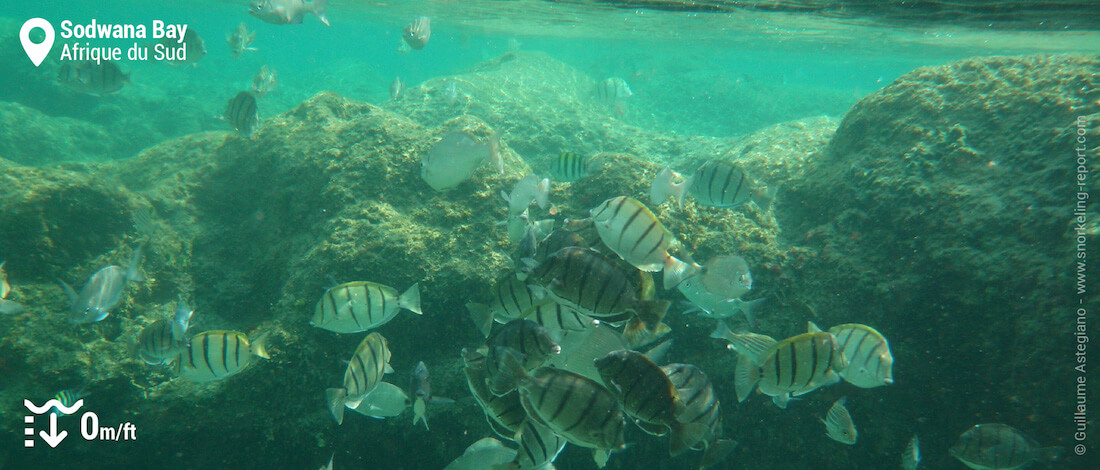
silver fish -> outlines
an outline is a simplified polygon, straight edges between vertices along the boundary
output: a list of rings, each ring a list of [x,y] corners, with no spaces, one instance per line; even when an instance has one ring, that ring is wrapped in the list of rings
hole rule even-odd
[[[414,20],[404,28],[402,37],[407,45],[413,49],[418,50],[423,49],[429,41],[431,36],[431,21],[429,17],[421,16]]]
[[[909,442],[901,457],[901,466],[902,470],[917,470],[921,460],[920,448],[918,435],[914,435]]]
[[[249,14],[265,22],[273,24],[301,24],[307,12],[313,14],[326,26],[331,26],[325,12],[327,0],[314,0],[310,2],[303,0],[252,0]]]
[[[489,437],[485,437],[472,444],[457,458],[446,466],[443,470],[479,470],[490,469],[510,463],[516,458],[517,451],[503,445],[499,440]]]
[[[68,389],[59,391],[53,398],[53,399],[58,401],[63,408],[71,408],[81,399],[90,395],[86,390],[87,389],[83,387],[79,389]],[[68,415],[58,408],[58,406],[54,406],[50,408],[49,413],[59,417],[66,416]]]
[[[148,364],[152,365],[167,364],[176,358],[181,350],[187,346],[186,332],[189,326],[190,319],[195,311],[181,298],[171,321],[163,318],[147,326],[139,333],[136,351],[139,358]]]
[[[613,105],[633,96],[631,89],[624,79],[613,77],[602,81],[597,84],[594,94],[597,100],[604,104]]]
[[[846,397],[842,397],[835,402],[830,408],[827,413],[826,418],[822,420],[826,428],[826,435],[830,438],[845,445],[854,445],[857,441],[858,437],[858,433],[850,414],[845,406],[846,401]]]
[[[770,349],[778,343],[775,339],[768,336],[749,332],[745,333],[735,333],[731,331],[724,321],[719,321],[716,330],[710,334],[710,338],[722,339],[728,342],[727,348],[745,357],[752,363],[757,365],[761,365],[766,354]]]
[[[1002,424],[979,424],[963,433],[956,444],[948,450],[950,455],[963,463],[969,468],[977,470],[1012,470],[1022,468],[1034,462],[1050,462],[1056,460],[1062,452],[1061,447],[1051,447],[1041,448],[1038,443],[1010,426]]]
[[[579,332],[598,325],[599,321],[578,312],[574,309],[560,304],[550,299],[546,299],[527,310],[522,318],[529,318],[549,331],[572,331]]]
[[[412,374],[412,379],[410,384],[410,388],[413,392],[415,396],[413,406],[414,415],[413,426],[420,420],[424,423],[426,429],[429,429],[426,414],[426,408],[429,401],[433,398],[432,396],[428,370],[423,361],[419,361]]]
[[[175,373],[182,378],[197,382],[208,382],[221,380],[241,372],[250,364],[253,357],[270,358],[265,348],[266,335],[262,336],[254,342],[250,342],[246,334],[234,331],[215,331],[205,332],[195,335],[175,360]]]
[[[584,178],[589,173],[590,159],[581,157],[571,152],[562,152],[559,156],[552,161],[549,171],[549,175],[556,181],[563,182],[573,182]]]
[[[533,174],[528,174],[515,184],[511,193],[506,193],[502,190],[501,195],[509,205],[509,216],[514,218],[525,212],[529,205],[533,202],[537,203],[539,207],[544,209],[548,206],[549,188],[549,179],[539,180],[537,176]]]
[[[254,128],[258,127],[259,123],[258,107],[255,95],[246,91],[241,91],[233,98],[228,101],[223,115],[223,119],[235,128],[242,136],[249,137],[252,135]]]
[[[711,318],[729,318],[738,313],[744,314],[750,325],[755,324],[754,310],[765,300],[742,301],[738,298],[752,289],[752,278],[747,262],[741,256],[722,255],[711,258],[703,266],[701,274],[686,279],[677,286],[681,293],[699,309],[702,315]]]
[[[353,410],[363,415],[378,419],[393,417],[400,415],[409,405],[409,398],[405,391],[395,385],[385,382],[379,382],[375,388],[366,395],[363,399]]]
[[[839,372],[841,378],[861,388],[871,388],[893,383],[892,372],[893,359],[887,340],[876,330],[866,325],[858,324],[843,324],[829,329],[829,333],[836,337],[848,362],[848,366]]]
[[[251,88],[257,97],[262,97],[270,93],[275,90],[278,84],[277,72],[273,69],[264,64],[261,69],[252,79]]]
[[[254,41],[256,36],[255,32],[248,29],[246,24],[242,22],[238,26],[233,32],[227,35],[227,40],[233,59],[239,59],[244,52],[249,51],[256,51],[257,49],[249,47]]]
[[[396,289],[388,286],[366,281],[358,281],[341,284],[326,290],[316,305],[310,324],[320,328],[339,333],[353,333],[366,331],[380,326],[392,320],[402,308],[422,316],[420,305],[420,291],[417,283],[399,295]]]
[[[106,95],[120,91],[125,85],[130,83],[130,73],[123,73],[117,64],[110,60],[94,61],[87,60],[77,62],[63,61],[58,73],[58,81],[64,86],[75,92],[99,95]]]
[[[533,321],[525,319],[517,319],[509,322],[492,334],[488,339],[487,344],[491,349],[499,347],[512,349],[521,354],[523,367],[526,371],[542,366],[552,355],[561,353],[561,347],[551,337],[547,330]],[[496,392],[500,389],[494,387],[494,391],[499,395],[504,392]]]
[[[100,321],[107,317],[111,311],[121,303],[121,295],[128,281],[141,281],[140,266],[142,258],[143,245],[134,251],[130,265],[127,269],[112,265],[98,271],[90,277],[81,290],[79,294],[66,284],[61,282],[63,288],[71,301],[70,312],[70,323],[88,323]]]
[[[467,179],[485,160],[489,160],[503,174],[503,164],[499,150],[499,136],[496,132],[485,142],[480,142],[468,133],[455,131],[449,133],[433,146],[422,160],[421,177],[430,186],[438,192],[456,186]]]
[[[396,101],[400,98],[404,89],[404,85],[400,77],[395,77],[389,89],[391,100]]]
[[[657,174],[651,186],[650,199],[652,204],[661,204],[670,197],[674,198],[681,207],[685,193],[691,194],[699,204],[715,207],[726,208],[737,207],[751,200],[762,210],[767,211],[774,198],[777,187],[770,188],[757,182],[738,167],[728,162],[717,160],[709,160],[699,167],[692,177],[680,184],[673,181],[683,177],[666,166]]]
[[[601,239],[609,248],[630,264],[644,271],[651,272],[663,271],[663,284],[665,288],[671,288],[698,271],[698,266],[684,262],[668,253],[679,248],[680,242],[656,217],[645,205],[630,197],[621,196],[609,199],[590,211],[592,220]]]
[[[326,398],[331,412],[338,423],[342,424],[345,408],[356,408],[363,400],[381,381],[384,374],[394,372],[389,363],[391,356],[387,340],[380,334],[375,332],[370,334],[360,343],[348,364],[343,381],[343,388],[330,388],[326,390]]]
[[[758,364],[745,355],[739,356],[734,375],[734,385],[739,401],[743,401],[754,387],[764,394],[771,396],[777,405],[784,409],[790,397],[808,393],[820,387],[833,384],[840,380],[837,372],[847,366],[847,361],[844,357],[837,341],[831,334],[821,332],[807,333],[783,340],[768,349],[761,357]]]

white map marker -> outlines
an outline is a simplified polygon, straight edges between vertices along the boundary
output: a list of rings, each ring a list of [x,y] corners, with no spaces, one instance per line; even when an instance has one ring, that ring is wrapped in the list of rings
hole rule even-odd
[[[55,32],[51,24],[46,20],[42,18],[33,18],[26,21],[22,26],[20,32],[20,40],[26,53],[35,66],[38,67],[49,53],[54,42],[55,36]],[[36,44],[30,40],[30,32],[35,28],[39,28],[43,30],[45,34],[45,38],[43,42]]]

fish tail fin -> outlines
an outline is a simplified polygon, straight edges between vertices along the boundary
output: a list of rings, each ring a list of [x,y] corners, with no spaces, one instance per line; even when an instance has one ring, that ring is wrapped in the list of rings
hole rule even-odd
[[[69,298],[71,303],[74,303],[78,298],[78,294],[67,284],[63,281],[59,280],[58,281],[62,286],[65,293]]]
[[[775,405],[781,409],[786,409],[790,402],[798,399],[792,398],[791,393],[783,393],[773,397],[772,400]]]
[[[822,332],[823,331],[817,324],[812,321],[807,321],[807,332],[812,333]]]
[[[623,331],[622,336],[627,345],[633,348],[649,343],[671,332],[671,328],[667,325],[663,323],[658,323],[656,327],[652,329],[637,317],[634,317],[628,322]]]
[[[267,343],[270,336],[270,332],[266,332],[257,339],[250,343],[250,351],[252,355],[265,359],[270,359],[270,356],[267,350]]]
[[[398,300],[398,304],[399,306],[419,315],[423,315],[420,304],[420,292],[418,283],[414,283],[411,287],[401,294]]]
[[[687,442],[686,438],[692,437],[692,433],[685,432],[689,426],[697,426],[698,424],[688,424],[677,422],[669,423],[669,436],[670,456],[675,457],[688,450],[694,443],[692,442]],[[696,436],[699,434],[693,434]]]
[[[505,172],[503,158],[500,148],[500,130],[495,130],[490,137],[489,142],[490,158],[493,165],[497,167],[499,174],[503,175]]]
[[[699,465],[699,469],[704,469],[714,465],[729,455],[738,444],[737,441],[726,439],[718,439],[707,444]]]
[[[752,198],[753,202],[764,212],[768,212],[772,203],[773,203],[780,185],[777,184],[770,187],[762,186],[759,190],[753,191]]]
[[[634,309],[636,317],[644,324],[645,328],[651,332],[657,331],[671,303],[663,300],[648,300],[644,301],[637,301]]]
[[[541,209],[545,209],[549,206],[549,194],[550,182],[549,178],[544,178],[536,185],[535,192],[535,201]]]
[[[667,166],[658,172],[652,183],[650,191],[650,199],[653,204],[660,204],[666,201],[669,197],[673,197],[677,202],[678,206],[682,208],[682,201],[688,182],[676,183],[672,179],[680,177],[680,174],[672,170]]]
[[[729,341],[734,334],[723,320],[719,319],[717,323],[716,329],[709,335],[710,338],[719,339]]]
[[[313,12],[324,25],[330,26],[330,23],[327,17],[326,12],[327,0],[313,0],[310,5]]]
[[[684,280],[697,274],[703,267],[695,263],[688,263],[670,255],[665,260],[663,271],[663,289],[670,289],[681,283]]]
[[[342,422],[344,415],[346,400],[346,389],[340,388],[331,388],[326,390],[326,401],[333,416],[338,424],[342,424]]]
[[[145,280],[140,268],[143,260],[144,243],[142,243],[134,252],[132,256],[131,261],[125,273],[125,278],[127,282],[139,282]]]
[[[754,364],[746,355],[739,355],[734,374],[734,384],[738,402],[743,402],[752,391],[759,379],[759,367]]]
[[[761,298],[750,301],[742,301],[739,306],[740,309],[745,316],[750,328],[754,328],[756,325],[756,321],[755,310],[762,304],[766,302],[767,298]]]
[[[492,313],[487,305],[473,302],[465,304],[470,314],[471,318],[477,328],[486,339],[489,335],[491,330],[493,319]]]

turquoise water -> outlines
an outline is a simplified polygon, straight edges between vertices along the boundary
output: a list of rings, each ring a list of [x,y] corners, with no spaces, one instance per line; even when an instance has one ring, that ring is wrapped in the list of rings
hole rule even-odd
[[[959,138],[932,149],[916,145],[846,171],[814,165],[849,157],[824,145],[857,103],[875,97],[901,77],[930,86],[907,73],[975,58],[1079,54],[1094,61],[1072,96],[1054,83],[1040,103],[1085,99],[1060,111],[1097,117],[1095,54],[1100,50],[1096,6],[1033,7],[1018,2],[993,9],[982,2],[918,3],[911,8],[805,3],[643,2],[429,1],[372,2],[333,1],[327,6],[328,28],[308,13],[301,25],[272,25],[248,15],[245,1],[111,2],[16,0],[0,8],[0,91],[5,127],[1,129],[0,256],[24,313],[0,316],[0,394],[4,401],[0,468],[318,468],[334,456],[334,469],[439,469],[481,437],[494,436],[466,385],[457,354],[482,342],[465,310],[511,262],[499,191],[513,188],[522,160],[538,171],[562,150],[622,161],[552,194],[563,214],[540,212],[540,217],[583,219],[594,204],[625,192],[644,202],[655,170],[668,163],[688,177],[705,158],[741,158],[757,172],[786,180],[771,211],[648,204],[699,261],[734,248],[746,257],[756,282],[747,299],[768,298],[752,330],[781,339],[804,332],[806,324],[868,323],[884,333],[893,348],[896,383],[867,390],[843,383],[807,394],[782,411],[759,393],[738,404],[733,385],[734,356],[709,335],[714,321],[682,313],[682,294],[661,288],[656,296],[671,303],[672,361],[693,362],[707,372],[723,405],[724,436],[739,445],[713,468],[898,468],[904,446],[915,433],[921,436],[924,468],[965,468],[947,452],[963,431],[978,423],[1005,422],[1043,445],[1065,448],[1055,468],[1095,468],[1096,457],[1074,455],[1072,346],[1052,339],[1068,333],[1069,276],[1048,254],[1074,240],[1059,222],[1069,204],[1050,203],[1048,177],[1069,175],[1069,164],[1032,155],[1036,140],[1012,141],[1013,126],[1001,141]],[[431,370],[435,394],[457,402],[430,407],[431,431],[412,423],[412,411],[382,421],[350,413],[338,427],[322,399],[324,388],[337,386],[362,333],[337,335],[306,324],[328,281],[371,280],[404,290],[417,281],[424,293],[424,316],[402,312],[378,330],[389,338],[395,372],[386,380],[407,389],[414,364],[423,359]],[[192,67],[120,60],[131,83],[106,97],[77,93],[56,83],[62,37],[39,68],[30,63],[18,43],[18,26],[31,17],[87,23],[185,23],[204,38],[207,55]],[[271,333],[272,357],[208,387],[194,385],[129,356],[141,327],[172,312],[181,293],[197,304],[195,332],[214,330]],[[419,180],[419,157],[465,113],[472,129],[505,129],[507,177],[483,172],[454,191],[437,194]],[[137,440],[114,442],[80,439],[77,416],[60,418],[70,437],[52,450],[40,438],[33,449],[23,448],[23,397],[40,404],[61,390],[80,388],[104,425],[135,424]],[[106,264],[125,265],[140,243],[147,243],[146,279],[128,288],[123,304],[104,322],[73,327],[64,321],[69,305],[55,280],[80,285]],[[700,452],[669,458],[666,438],[649,436],[627,422],[627,448],[612,455],[606,469],[696,469]],[[226,105],[264,65],[278,72],[278,88],[259,100],[260,130],[254,140],[240,138],[222,118]],[[610,77],[623,78],[633,93],[620,112],[603,106],[587,87],[547,105],[539,86],[590,85]],[[827,439],[819,419],[840,396],[847,396],[861,441],[849,447]],[[984,126],[952,121],[893,133],[899,142],[916,132],[950,136],[1019,121],[993,102]],[[481,72],[544,60],[546,75],[512,76],[498,89],[484,91]],[[432,17],[432,38],[423,50],[401,51],[401,29],[420,14]],[[234,60],[224,38],[241,22],[257,34],[253,50]],[[560,469],[596,468],[589,450],[568,444],[554,465]],[[922,151],[955,163],[911,174],[901,159],[922,159]],[[341,110],[386,129],[329,128]],[[884,175],[863,187],[844,178],[880,167]],[[1025,251],[1005,242],[1024,226],[1041,225],[1040,237],[1022,229]],[[459,77],[458,106],[441,97],[446,81]],[[401,100],[390,100],[390,86],[396,76],[407,85]],[[150,40],[96,40],[95,45],[127,47]],[[153,229],[134,221],[145,208],[153,208]],[[931,188],[908,200],[889,189]],[[563,69],[583,78],[553,83]],[[906,222],[890,225],[891,214],[915,214]],[[1021,173],[988,176],[999,164]],[[859,119],[906,119],[871,112]],[[876,135],[848,127],[849,139]],[[872,207],[879,191],[892,207]],[[1080,302],[1095,311],[1096,300],[1082,295]],[[911,110],[916,121],[933,106]],[[975,145],[973,162],[959,155]],[[1095,119],[1084,133],[1096,140]],[[1017,81],[1022,90],[1042,80]]]

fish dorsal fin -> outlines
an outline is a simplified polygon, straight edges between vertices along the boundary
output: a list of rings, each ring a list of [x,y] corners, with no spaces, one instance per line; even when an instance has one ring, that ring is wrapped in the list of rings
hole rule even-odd
[[[807,321],[807,332],[812,333],[816,333],[824,331],[819,327],[812,321]]]

